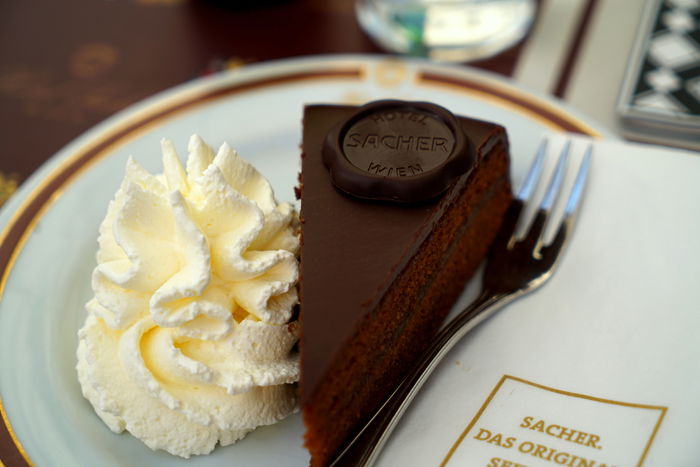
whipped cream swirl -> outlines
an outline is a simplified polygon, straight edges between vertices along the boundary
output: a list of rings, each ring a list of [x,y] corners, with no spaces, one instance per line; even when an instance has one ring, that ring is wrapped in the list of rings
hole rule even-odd
[[[113,432],[127,430],[150,447],[184,457],[210,452],[218,442],[223,445],[233,443],[258,426],[275,423],[296,410],[297,398],[294,384],[299,378],[298,354],[291,351],[298,339],[298,323],[291,316],[297,302],[298,260],[298,216],[289,204],[277,202],[267,180],[225,143],[216,154],[200,137],[191,137],[186,168],[182,166],[171,141],[162,140],[163,174],[151,175],[130,157],[123,181],[99,229],[97,265],[92,274],[94,297],[85,305],[89,316],[79,333],[78,374],[84,395]]]

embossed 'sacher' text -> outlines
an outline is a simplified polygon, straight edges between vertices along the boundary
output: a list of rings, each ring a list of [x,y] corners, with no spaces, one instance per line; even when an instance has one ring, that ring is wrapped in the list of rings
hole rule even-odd
[[[449,152],[448,143],[448,139],[443,137],[431,136],[400,135],[390,134],[383,135],[371,133],[367,134],[351,133],[346,136],[346,141],[345,146],[351,148],[374,149],[381,149],[383,148],[398,151],[435,152]]]

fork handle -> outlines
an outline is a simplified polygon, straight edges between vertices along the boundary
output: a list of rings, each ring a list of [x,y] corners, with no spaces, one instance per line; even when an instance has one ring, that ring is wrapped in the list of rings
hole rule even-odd
[[[513,297],[502,294],[495,294],[484,290],[476,300],[446,325],[437,335],[421,358],[395,390],[360,430],[354,438],[339,449],[330,464],[335,467],[350,466],[371,466],[376,460],[380,451],[399,420],[428,377],[451,348],[468,332]]]

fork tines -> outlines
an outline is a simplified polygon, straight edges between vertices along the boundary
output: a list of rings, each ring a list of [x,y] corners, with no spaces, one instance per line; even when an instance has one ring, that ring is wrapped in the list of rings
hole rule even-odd
[[[540,258],[543,247],[545,227],[552,222],[552,214],[555,206],[561,195],[571,148],[571,140],[567,140],[560,152],[557,163],[551,174],[549,183],[535,212],[526,235],[522,242],[533,246],[535,258]],[[579,206],[589,170],[593,144],[589,143],[580,162],[578,170],[561,216],[558,222],[559,226],[550,245],[561,247],[572,227],[573,222]],[[516,198],[522,203],[521,211],[527,215],[528,207],[535,203],[536,188],[539,184],[543,169],[548,147],[548,140],[544,139],[540,145]],[[509,246],[513,245],[516,240],[515,233],[510,241]],[[519,220],[523,223],[524,219]]]

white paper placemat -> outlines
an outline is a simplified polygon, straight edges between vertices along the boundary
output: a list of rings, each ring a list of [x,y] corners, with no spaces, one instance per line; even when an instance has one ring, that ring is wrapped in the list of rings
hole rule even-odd
[[[586,197],[574,236],[557,273],[543,288],[507,307],[481,325],[453,349],[424,388],[395,433],[380,460],[380,465],[517,466],[697,466],[700,452],[697,436],[700,431],[700,170],[700,158],[696,153],[618,142],[596,142]],[[575,138],[572,164],[576,164],[588,141]],[[554,153],[563,141],[556,137],[550,146]]]

